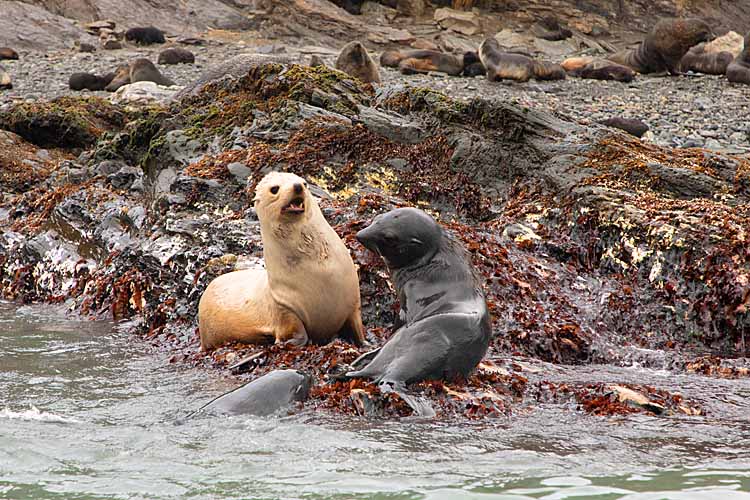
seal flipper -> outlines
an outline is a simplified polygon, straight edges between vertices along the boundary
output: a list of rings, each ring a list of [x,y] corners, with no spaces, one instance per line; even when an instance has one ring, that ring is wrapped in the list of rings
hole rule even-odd
[[[432,406],[426,398],[410,394],[403,383],[394,381],[382,380],[377,384],[382,394],[395,393],[413,410],[416,416],[430,418],[435,417],[436,413]]]

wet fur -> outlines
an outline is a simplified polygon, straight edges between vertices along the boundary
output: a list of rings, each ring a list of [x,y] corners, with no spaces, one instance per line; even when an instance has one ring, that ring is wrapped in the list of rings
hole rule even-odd
[[[458,376],[468,376],[486,354],[491,330],[490,317],[479,276],[471,264],[469,254],[455,238],[432,221],[440,236],[427,244],[429,252],[402,264],[389,263],[384,245],[397,245],[384,240],[378,243],[364,243],[384,254],[401,307],[397,330],[384,346],[362,356],[352,364],[354,370],[345,375],[349,378],[370,378],[379,384],[382,390],[403,393],[406,384],[432,379],[448,379]],[[395,229],[407,241],[413,233],[408,230],[422,221],[409,219],[398,221],[392,216],[400,211],[394,211],[378,218],[367,228],[357,234],[359,239],[371,234],[374,239]],[[417,209],[401,209],[412,212]]]

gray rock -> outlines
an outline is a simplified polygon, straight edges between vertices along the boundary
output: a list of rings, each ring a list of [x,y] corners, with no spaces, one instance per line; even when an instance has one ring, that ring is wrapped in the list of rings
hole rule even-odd
[[[243,184],[247,181],[252,172],[252,170],[242,163],[236,162],[228,164],[227,168],[237,181]]]

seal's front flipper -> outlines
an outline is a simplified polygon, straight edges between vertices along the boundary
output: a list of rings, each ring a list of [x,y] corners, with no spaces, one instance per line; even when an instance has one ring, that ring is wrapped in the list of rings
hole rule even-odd
[[[414,411],[415,416],[430,418],[435,417],[436,413],[429,401],[423,397],[411,394],[407,391],[403,383],[391,381],[382,381],[377,384],[382,394],[395,393]]]
[[[352,369],[360,371],[366,367],[377,355],[381,351],[382,347],[376,349],[363,354],[353,361],[351,364]],[[354,372],[350,372],[346,375],[352,378],[359,376]]]

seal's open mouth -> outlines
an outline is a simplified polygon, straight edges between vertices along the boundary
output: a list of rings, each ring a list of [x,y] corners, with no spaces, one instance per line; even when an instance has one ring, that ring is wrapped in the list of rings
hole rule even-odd
[[[283,213],[300,214],[305,212],[304,198],[300,196],[293,198],[286,206],[282,207],[281,212]]]

